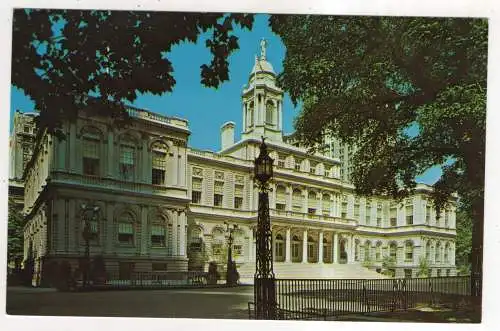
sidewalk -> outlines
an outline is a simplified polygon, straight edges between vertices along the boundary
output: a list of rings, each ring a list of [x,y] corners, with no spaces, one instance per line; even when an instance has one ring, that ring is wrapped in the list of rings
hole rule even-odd
[[[424,311],[420,310],[412,309],[405,312],[388,312],[368,313],[361,315],[351,315],[339,316],[336,320],[343,321],[358,321],[381,322],[405,322],[442,323],[477,323],[478,316],[477,312],[461,310],[460,311],[448,310]]]

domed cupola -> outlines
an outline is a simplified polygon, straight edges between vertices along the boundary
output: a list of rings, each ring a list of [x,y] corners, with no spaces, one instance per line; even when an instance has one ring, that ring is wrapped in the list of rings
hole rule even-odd
[[[266,56],[266,50],[267,42],[263,38],[260,43],[260,57],[255,56],[255,63],[250,74],[248,84],[242,93],[243,109],[243,138],[248,137],[256,137],[265,136],[271,140],[282,141],[282,106],[283,92],[280,88],[276,86],[276,74],[271,63],[268,62]]]

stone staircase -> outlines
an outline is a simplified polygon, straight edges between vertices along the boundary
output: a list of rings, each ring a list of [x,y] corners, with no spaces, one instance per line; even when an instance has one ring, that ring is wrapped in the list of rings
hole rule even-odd
[[[367,269],[358,263],[350,264],[328,264],[306,263],[297,263],[275,262],[273,266],[276,278],[281,279],[386,279],[388,277],[378,273],[376,271]],[[253,279],[255,272],[255,261],[238,266],[238,271],[240,275],[240,284],[253,284]]]

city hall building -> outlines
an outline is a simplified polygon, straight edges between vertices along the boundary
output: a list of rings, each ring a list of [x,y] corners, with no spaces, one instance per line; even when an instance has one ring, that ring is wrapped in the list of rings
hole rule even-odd
[[[16,112],[11,140],[11,192],[22,204],[27,223],[24,234],[25,256],[35,259],[34,278],[38,285],[44,276],[44,265],[52,261],[68,261],[76,268],[85,251],[83,206],[99,207],[90,221],[90,256],[103,256],[107,270],[126,280],[134,272],[157,272],[206,270],[211,260],[225,266],[229,232],[233,237],[232,252],[242,281],[251,279],[255,270],[255,241],[258,195],[253,176],[254,164],[263,135],[274,160],[274,176],[271,183],[270,206],[274,268],[277,277],[298,278],[380,278],[383,259],[391,256],[396,277],[417,277],[421,259],[427,260],[432,276],[455,275],[455,201],[451,201],[438,218],[430,200],[431,186],[418,185],[415,194],[401,202],[382,196],[368,198],[355,195],[350,179],[352,149],[333,138],[329,142],[331,148],[323,154],[310,154],[283,134],[283,92],[276,84],[276,75],[272,66],[266,59],[264,50],[250,73],[248,83],[242,92],[243,130],[240,141],[235,141],[235,122],[227,122],[220,129],[222,145],[218,152],[197,150],[189,145],[190,125],[185,119],[168,117],[140,109],[128,108],[133,124],[118,129],[109,118],[90,117],[81,109],[77,120],[62,124],[67,139],[59,140],[46,132],[35,131],[33,119],[37,115]]]

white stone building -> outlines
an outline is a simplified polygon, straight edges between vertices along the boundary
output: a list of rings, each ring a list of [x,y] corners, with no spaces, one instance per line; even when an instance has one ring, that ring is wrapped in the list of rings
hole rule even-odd
[[[308,154],[306,149],[284,142],[282,128],[283,110],[283,92],[275,84],[276,75],[264,52],[256,61],[242,95],[243,129],[241,141],[234,140],[234,122],[228,122],[221,127],[222,146],[219,152],[202,151],[187,147],[190,132],[187,121],[133,108],[128,109],[134,123],[123,129],[116,128],[110,119],[87,116],[82,109],[77,121],[64,123],[63,128],[67,138],[61,141],[45,132],[38,132],[34,140],[32,157],[24,170],[24,212],[28,220],[25,230],[25,256],[35,257],[35,272],[37,281],[44,275],[43,266],[50,261],[67,260],[75,266],[84,253],[83,224],[80,207],[83,203],[100,207],[99,216],[92,223],[91,256],[102,255],[108,271],[115,271],[122,278],[130,277],[130,272],[151,272],[205,270],[211,260],[225,264],[228,234],[226,224],[238,225],[234,233],[233,254],[242,279],[251,279],[255,270],[255,230],[257,222],[257,190],[253,183],[253,162],[259,151],[260,137],[264,136],[275,162],[275,168],[270,203],[276,277],[339,278],[364,278],[383,277],[374,270],[380,271],[384,256],[394,257],[397,277],[416,277],[421,257],[427,259],[434,276],[455,275],[455,203],[451,202],[439,219],[429,199],[430,186],[419,185],[416,194],[402,203],[397,203],[386,197],[356,197],[352,185],[341,175],[342,163],[337,154]],[[17,175],[20,160],[17,156],[11,165]],[[13,140],[20,134],[16,121]]]

